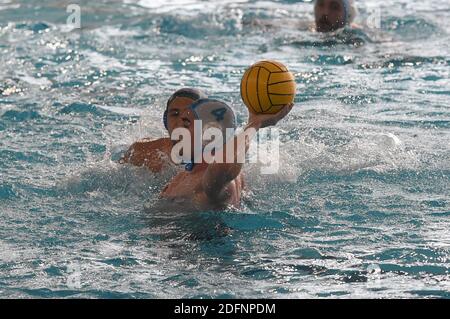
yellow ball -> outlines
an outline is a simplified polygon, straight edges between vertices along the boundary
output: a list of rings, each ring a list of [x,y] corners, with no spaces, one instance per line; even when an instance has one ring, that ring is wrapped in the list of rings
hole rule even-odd
[[[264,114],[273,114],[279,112],[284,106],[293,102],[295,98],[296,88],[295,77],[282,63],[269,60],[265,60],[252,65],[245,73],[241,82],[241,96],[246,106],[255,113]]]

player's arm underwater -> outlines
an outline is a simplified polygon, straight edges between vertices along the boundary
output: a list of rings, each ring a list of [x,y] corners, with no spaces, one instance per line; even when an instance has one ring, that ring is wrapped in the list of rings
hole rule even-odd
[[[220,201],[228,196],[225,193],[227,185],[239,177],[244,163],[245,156],[249,149],[251,141],[257,133],[259,129],[275,125],[290,113],[294,104],[289,104],[276,114],[258,114],[250,112],[248,123],[242,132],[227,143],[233,143],[234,147],[234,151],[231,157],[233,160],[227,160],[227,148],[225,144],[222,151],[216,154],[216,158],[221,158],[221,161],[216,161],[209,165],[203,177],[202,183],[204,191],[210,200],[215,201]],[[244,143],[245,147],[240,146]]]

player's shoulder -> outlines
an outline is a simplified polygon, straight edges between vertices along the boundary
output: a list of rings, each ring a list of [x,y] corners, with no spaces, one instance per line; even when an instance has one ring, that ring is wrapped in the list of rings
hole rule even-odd
[[[136,150],[155,150],[166,151],[171,146],[171,142],[169,138],[162,138],[154,140],[146,138],[141,140],[140,140],[132,144],[131,148],[135,149]]]

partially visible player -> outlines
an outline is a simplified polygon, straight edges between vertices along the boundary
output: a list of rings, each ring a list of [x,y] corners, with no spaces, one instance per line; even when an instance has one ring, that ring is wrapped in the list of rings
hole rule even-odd
[[[137,166],[145,166],[155,173],[161,172],[163,168],[171,162],[171,154],[173,143],[170,137],[174,129],[180,127],[184,127],[186,120],[182,115],[196,100],[208,98],[206,94],[198,89],[188,88],[184,88],[177,91],[169,98],[163,118],[164,125],[170,136],[166,138],[161,138],[156,140],[144,139],[133,144],[119,162],[123,164],[128,163]]]
[[[349,26],[355,29],[356,25],[352,24],[357,14],[357,11],[354,0],[316,0],[314,3],[314,12],[315,22],[304,20],[284,18],[281,20],[272,20],[270,21],[258,19],[243,20],[244,26],[265,29],[283,29],[288,28],[292,29],[316,31],[322,33],[331,33]]]
[[[345,27],[352,24],[357,12],[355,5],[353,0],[316,0],[315,3],[314,8],[316,31],[321,32],[332,32]]]
[[[201,211],[210,210],[221,210],[231,206],[239,208],[243,186],[242,168],[245,162],[238,160],[244,158],[249,149],[250,144],[256,133],[262,128],[273,126],[287,116],[292,109],[293,104],[287,105],[275,114],[257,114],[250,111],[248,122],[242,133],[229,137],[221,147],[214,152],[214,160],[210,162],[203,160],[204,149],[196,150],[195,145],[196,140],[202,140],[203,136],[195,136],[203,133],[195,130],[196,121],[201,121],[203,129],[213,127],[220,130],[225,137],[227,129],[235,128],[234,112],[227,104],[216,100],[204,99],[196,102],[182,113],[182,117],[186,119],[184,127],[190,140],[185,141],[181,139],[178,143],[190,144],[191,153],[184,154],[194,165],[186,166],[186,170],[177,174],[163,190],[161,194],[162,198],[185,209]],[[196,163],[195,158],[200,154],[200,160]],[[231,148],[227,147],[230,143]]]

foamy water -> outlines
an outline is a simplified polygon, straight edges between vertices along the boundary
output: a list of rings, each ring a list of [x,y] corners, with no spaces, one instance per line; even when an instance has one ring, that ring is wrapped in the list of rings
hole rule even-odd
[[[135,298],[258,297],[312,298],[321,297],[389,297],[420,298],[449,297],[450,213],[449,172],[450,110],[449,3],[445,0],[364,2],[381,6],[381,30],[363,26],[369,10],[362,4],[357,22],[363,28],[330,38],[297,28],[292,22],[312,22],[311,2],[275,1],[140,1],[81,3],[83,30],[66,33],[66,3],[59,1],[0,1],[0,297],[131,297]],[[164,209],[157,200],[161,189],[181,167],[169,167],[162,175],[154,175],[145,169],[119,165],[115,162],[126,147],[141,137],[163,137],[162,112],[168,96],[179,87],[192,86],[206,90],[212,97],[223,99],[235,107],[239,123],[245,122],[247,112],[239,96],[239,84],[245,68],[258,60],[268,58],[283,61],[297,77],[298,94],[293,112],[281,125],[280,170],[274,175],[261,175],[262,164],[250,164],[244,168],[247,186],[242,209],[219,212],[186,213]],[[248,22],[258,19],[277,24],[265,30]]]

